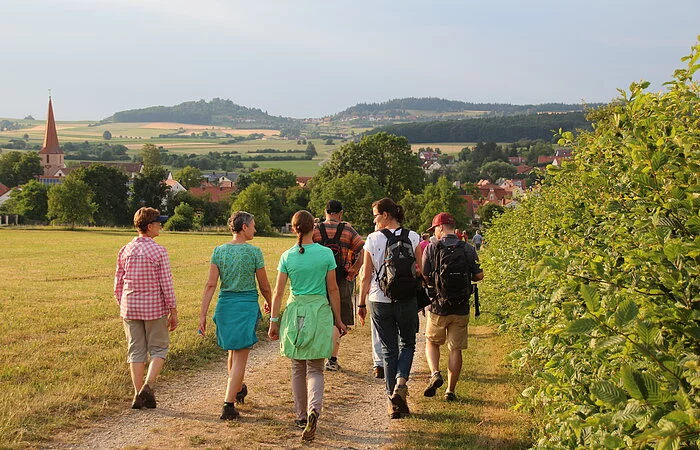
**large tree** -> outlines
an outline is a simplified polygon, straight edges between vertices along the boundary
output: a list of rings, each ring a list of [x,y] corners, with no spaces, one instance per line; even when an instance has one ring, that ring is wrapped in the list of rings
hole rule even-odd
[[[314,185],[309,206],[317,216],[323,217],[327,201],[333,199],[341,201],[344,211],[343,219],[351,223],[355,229],[362,233],[367,233],[374,230],[371,206],[373,202],[386,196],[386,192],[370,175],[362,174],[353,171],[337,178],[334,182]]]
[[[188,165],[181,170],[177,178],[181,185],[187,189],[194,187],[199,187],[202,182],[202,173],[199,168],[193,167]]]
[[[88,224],[94,222],[93,215],[98,207],[92,200],[93,196],[92,191],[86,183],[77,179],[66,178],[64,182],[51,188],[48,193],[48,211],[47,216],[51,219],[53,224],[67,224],[73,227],[77,224]]]
[[[161,168],[161,158],[159,149],[153,144],[147,143],[149,144],[144,144],[141,151],[141,155],[143,163],[143,171],[146,175],[150,173]]]
[[[14,187],[23,184],[37,176],[43,174],[43,170],[40,157],[36,152],[23,152],[11,151],[4,154],[0,155],[0,181],[8,187]]]
[[[515,166],[509,163],[501,161],[494,161],[483,164],[480,171],[481,178],[495,182],[501,178],[511,179],[517,174],[517,170]]]
[[[93,201],[97,206],[95,217],[95,225],[129,225],[129,214],[127,202],[128,196],[128,176],[118,169],[100,164],[94,164],[86,167],[81,167],[69,174],[68,178],[82,181],[89,186],[93,194]]]
[[[134,179],[132,187],[132,194],[130,198],[130,211],[132,214],[141,207],[146,206],[161,209],[169,191],[169,187],[165,184],[166,170],[162,168],[158,168],[152,170],[147,173],[141,174]]]
[[[330,159],[321,169],[315,178],[315,183],[323,184],[330,183],[352,171],[368,175],[391,197],[395,199],[403,197],[405,191],[420,192],[424,184],[424,173],[421,168],[417,156],[411,151],[411,147],[406,138],[384,133],[380,133],[363,137],[359,143],[353,142],[345,144],[333,153]]]
[[[270,216],[270,195],[268,189],[264,186],[257,183],[253,183],[240,193],[237,197],[232,206],[232,212],[243,210],[255,215],[256,228],[258,232],[268,233],[272,231],[272,226]]]
[[[11,194],[10,199],[3,205],[3,209],[9,213],[18,214],[31,221],[45,222],[48,209],[48,187],[36,180],[31,180],[19,189],[15,189]]]

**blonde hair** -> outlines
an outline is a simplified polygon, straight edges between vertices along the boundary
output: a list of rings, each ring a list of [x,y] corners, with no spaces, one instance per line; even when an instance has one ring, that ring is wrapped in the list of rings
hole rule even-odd
[[[309,212],[305,210],[300,210],[293,215],[291,223],[294,230],[298,237],[299,253],[304,254],[304,249],[302,243],[303,236],[313,230],[314,226],[314,219],[313,215]]]

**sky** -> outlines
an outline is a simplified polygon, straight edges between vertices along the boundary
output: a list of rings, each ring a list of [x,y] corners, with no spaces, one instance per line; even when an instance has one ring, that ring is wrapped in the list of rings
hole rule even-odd
[[[609,102],[634,81],[651,81],[651,91],[660,91],[695,43],[700,32],[700,0],[428,0],[356,0],[344,2],[329,0],[2,0],[0,7],[0,117],[46,119],[49,88],[57,120],[101,120],[119,111],[219,97],[275,115],[304,118],[334,114],[358,103],[372,103],[407,97],[434,97],[478,103],[537,104],[551,102],[576,103]]]

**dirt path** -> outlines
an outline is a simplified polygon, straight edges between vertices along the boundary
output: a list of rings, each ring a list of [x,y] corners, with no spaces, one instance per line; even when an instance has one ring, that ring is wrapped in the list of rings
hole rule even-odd
[[[266,341],[258,342],[251,353],[245,380],[250,391],[245,403],[239,408],[243,419],[239,422],[226,423],[218,419],[222,403],[226,380],[225,360],[215,363],[193,375],[176,381],[159,383],[156,388],[158,407],[153,410],[130,410],[127,403],[122,413],[102,419],[90,428],[59,436],[47,448],[97,449],[188,448],[302,448],[299,429],[294,427],[293,402],[291,392],[289,359],[279,356],[279,343]],[[383,381],[372,378],[369,339],[369,326],[353,329],[342,341],[340,360],[343,370],[339,372],[326,372],[324,404],[314,445],[319,448],[357,449],[380,448],[391,442],[391,430],[396,426],[387,416]]]
[[[100,449],[204,448],[227,449],[242,448],[249,449],[308,448],[300,442],[300,430],[293,426],[294,417],[290,378],[290,361],[278,354],[279,343],[263,340],[256,345],[251,353],[245,379],[250,393],[240,409],[242,420],[228,423],[218,419],[223,398],[226,379],[225,358],[186,378],[160,383],[156,388],[158,408],[154,410],[130,410],[127,398],[121,413],[101,419],[88,428],[59,435],[47,448]],[[372,378],[369,325],[356,327],[342,341],[340,356],[341,372],[326,372],[324,404],[315,441],[311,446],[318,448],[350,449],[402,448],[430,447],[431,439],[425,433],[425,420],[436,420],[435,408],[442,408],[442,402],[423,399],[421,392],[429,376],[424,354],[424,319],[421,317],[421,330],[418,336],[410,387],[409,403],[416,414],[417,420],[390,420],[387,414],[384,381]],[[493,329],[484,325],[469,329],[476,347],[466,352],[479,360],[472,361],[467,357],[465,370],[470,397],[452,407],[467,408],[475,415],[475,428],[461,431],[474,436],[466,441],[469,448],[524,448],[518,440],[512,437],[514,424],[509,400],[516,394],[507,390],[507,370],[503,365],[501,352],[490,359],[482,352],[496,344]]]

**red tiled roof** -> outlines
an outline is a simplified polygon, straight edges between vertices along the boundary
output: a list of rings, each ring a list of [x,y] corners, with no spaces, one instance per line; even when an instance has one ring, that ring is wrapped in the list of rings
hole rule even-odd
[[[9,189],[7,186],[0,182],[0,197],[9,191],[10,191],[10,187]]]
[[[39,154],[64,154],[60,149],[58,140],[51,99],[49,97],[48,113],[44,142]]]
[[[199,198],[203,198],[208,196],[210,201],[215,202],[226,199],[236,190],[232,187],[205,186],[206,187],[194,187],[190,188],[188,192],[192,195]]]

